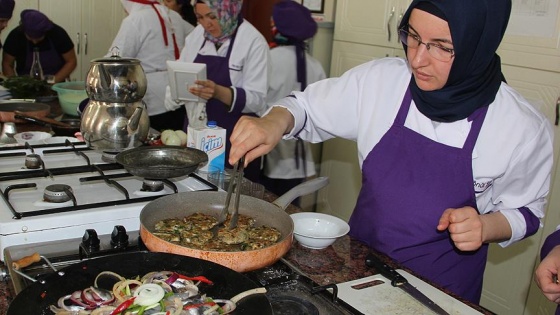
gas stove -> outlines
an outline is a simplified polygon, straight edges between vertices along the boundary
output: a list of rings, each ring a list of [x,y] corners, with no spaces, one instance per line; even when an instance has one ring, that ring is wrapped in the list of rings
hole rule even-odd
[[[16,293],[23,291],[26,287],[37,281],[41,282],[46,277],[55,272],[64,272],[64,268],[80,261],[124,253],[133,253],[146,250],[137,231],[127,231],[123,226],[117,225],[110,234],[99,235],[94,229],[86,229],[82,237],[60,241],[54,241],[11,246],[4,249],[5,264],[7,268],[3,273],[9,276]],[[296,314],[323,315],[338,314],[342,315],[363,314],[344,301],[337,298],[337,285],[320,286],[304,275],[286,260],[281,259],[272,265],[261,269],[245,273],[245,275],[257,285],[266,288],[266,294],[275,315],[292,315]],[[13,263],[24,257],[30,257],[34,255],[39,258],[36,262],[19,270],[13,269]]]
[[[83,142],[74,142],[66,141],[65,143],[32,145],[28,144],[0,148],[0,260],[4,261],[4,248],[16,245],[80,238],[86,229],[93,229],[102,234],[111,234],[114,226],[119,225],[130,231],[137,231],[139,227],[139,214],[146,203],[164,195],[187,191],[218,190],[216,186],[206,181],[205,177],[196,174],[156,181],[141,178],[131,175],[119,164],[114,161],[114,154],[92,150]]]

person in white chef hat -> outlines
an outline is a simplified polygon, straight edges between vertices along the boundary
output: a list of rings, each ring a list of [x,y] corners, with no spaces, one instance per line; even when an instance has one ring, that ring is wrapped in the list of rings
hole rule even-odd
[[[349,222],[351,237],[390,257],[422,277],[474,303],[479,303],[489,242],[507,246],[535,234],[540,227],[550,187],[553,158],[553,131],[548,119],[505,82],[497,50],[506,30],[512,6],[511,0],[413,0],[400,22],[398,34],[407,59],[387,57],[370,61],[351,69],[339,77],[326,79],[310,85],[302,92],[294,91],[290,96],[277,101],[262,118],[241,117],[230,137],[232,147],[228,160],[234,164],[244,155],[246,163],[269,151],[283,138],[299,137],[306,141],[319,142],[338,137],[355,141],[362,174],[362,187]]]
[[[182,129],[184,123],[185,111],[183,107],[175,110],[169,110],[164,106],[165,92],[168,83],[167,66],[166,61],[177,59],[185,41],[185,37],[195,28],[181,18],[178,13],[161,4],[156,0],[120,0],[128,15],[122,22],[120,28],[109,49],[107,56],[113,55],[113,48],[117,46],[120,57],[139,59],[147,77],[147,90],[143,100],[146,104],[150,120],[150,127],[159,131],[166,129]]]

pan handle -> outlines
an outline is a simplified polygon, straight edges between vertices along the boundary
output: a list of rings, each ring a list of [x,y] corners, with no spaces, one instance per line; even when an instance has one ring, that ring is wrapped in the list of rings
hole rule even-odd
[[[42,126],[49,126],[51,125],[47,123],[36,119],[32,117],[18,114],[16,113],[14,116],[15,119],[20,119],[35,123]]]
[[[285,210],[290,203],[295,199],[304,195],[306,195],[316,191],[328,185],[329,181],[329,177],[318,177],[302,183],[296,186],[272,202],[283,210]]]

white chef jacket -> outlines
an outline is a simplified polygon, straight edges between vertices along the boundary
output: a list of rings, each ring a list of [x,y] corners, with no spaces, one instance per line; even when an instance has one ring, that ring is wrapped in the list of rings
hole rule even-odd
[[[111,46],[119,48],[120,56],[139,59],[147,78],[147,90],[143,100],[146,104],[150,116],[164,113],[168,110],[164,107],[165,92],[168,85],[167,60],[175,60],[172,32],[174,32],[179,51],[184,47],[185,37],[195,28],[185,20],[176,12],[160,4],[156,6],[166,24],[168,43],[166,48],[159,19],[156,13],[150,5],[137,5],[122,22],[119,30]],[[111,57],[111,51],[106,55]]]
[[[239,25],[230,57],[229,61],[230,77],[233,86],[239,88],[244,88],[246,96],[246,102],[242,113],[258,113],[264,111],[266,107],[266,97],[268,85],[269,70],[269,49],[265,39],[259,31],[247,21],[245,20]],[[193,62],[196,57],[199,53],[203,55],[226,56],[231,42],[229,39],[224,42],[220,48],[216,51],[215,45],[209,41],[205,41],[204,34],[204,28],[199,24],[187,37],[185,41],[185,45],[178,60],[186,62]],[[173,104],[174,102],[171,98],[168,88],[166,103]],[[232,104],[235,104],[236,96],[234,92],[234,98]],[[233,110],[233,105],[230,110]]]
[[[308,142],[303,142],[304,146],[306,163],[305,170],[300,157],[300,164],[296,165],[295,155],[296,145],[296,139],[287,139],[281,140],[273,150],[267,154],[264,173],[268,178],[285,179],[304,178],[316,175],[315,166],[310,146]],[[297,80],[296,50],[294,46],[279,46],[270,50],[270,57],[272,72],[269,85],[267,99],[267,104],[270,106],[276,101],[291,94],[292,91],[301,91],[301,84]],[[320,62],[306,52],[306,67],[307,85],[326,78],[323,68]]]
[[[526,223],[518,208],[526,206],[538,219],[544,216],[546,197],[549,191],[553,158],[553,134],[550,122],[524,98],[506,83],[502,83],[494,101],[489,108],[472,154],[474,185],[478,209],[483,214],[500,210],[512,226],[512,238],[500,244],[506,246],[523,238],[526,233]],[[298,134],[302,139],[314,142],[319,142],[335,137],[357,141],[360,167],[368,154],[392,125],[411,78],[411,72],[405,60],[400,58],[384,58],[365,63],[350,70],[340,77],[324,80],[311,85],[303,92],[294,92],[296,98],[285,98],[275,103],[289,109],[295,118],[295,127],[285,138]],[[454,147],[462,147],[469,132],[471,123],[466,119],[448,123],[434,122],[419,112],[416,106],[410,106],[405,126],[435,141]]]

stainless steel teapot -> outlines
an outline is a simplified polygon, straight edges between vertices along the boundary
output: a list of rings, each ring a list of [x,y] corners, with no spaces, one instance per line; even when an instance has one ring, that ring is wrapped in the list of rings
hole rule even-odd
[[[92,60],[90,68],[86,77],[86,92],[91,100],[112,103],[129,103],[141,101],[146,92],[147,86],[147,80],[143,69],[140,60],[136,59],[119,57],[118,52],[114,52],[111,57]]]
[[[89,102],[82,115],[81,131],[85,141],[91,148],[108,152],[118,152],[139,146],[146,140],[149,130],[149,117],[145,105],[142,100],[147,88],[147,80],[139,59],[120,57],[114,48],[112,57],[92,60],[90,68],[86,77],[86,91],[89,98]]]

